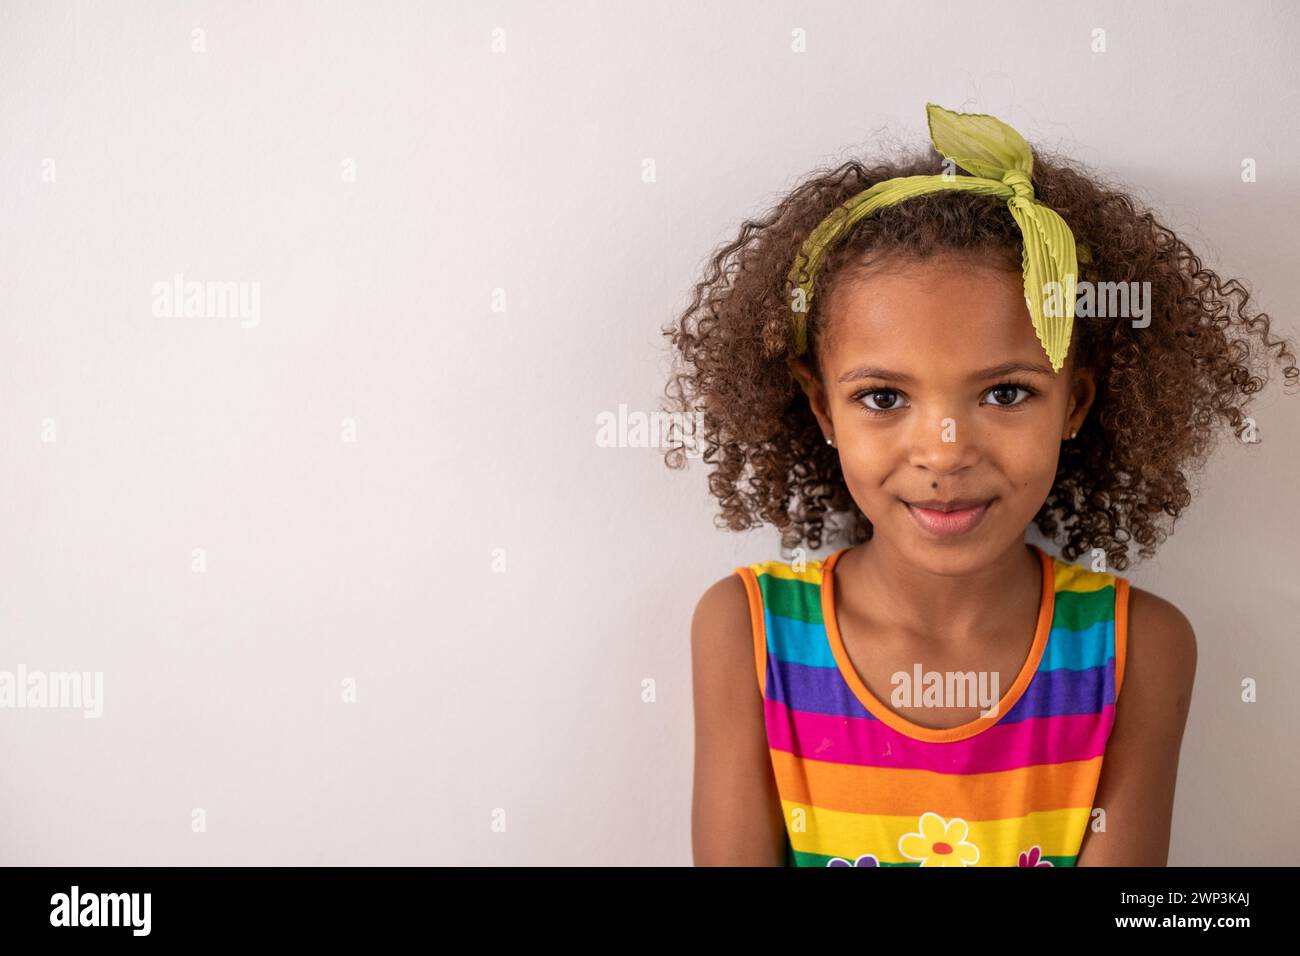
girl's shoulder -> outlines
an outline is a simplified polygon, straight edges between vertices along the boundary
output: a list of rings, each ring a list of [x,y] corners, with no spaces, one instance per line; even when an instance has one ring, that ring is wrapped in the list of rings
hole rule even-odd
[[[1124,671],[1135,665],[1141,669],[1159,665],[1163,676],[1175,684],[1189,688],[1195,667],[1196,643],[1194,630],[1189,620],[1175,604],[1149,591],[1133,585],[1126,575],[1115,572],[1095,570],[1052,557],[1058,604],[1063,592],[1088,593],[1114,588],[1114,606],[1113,613]]]
[[[1184,689],[1189,694],[1195,670],[1197,655],[1196,636],[1191,622],[1175,604],[1149,591],[1128,585],[1128,647],[1129,669],[1135,672],[1153,670],[1152,679],[1166,682],[1175,689]]]
[[[760,690],[764,682],[762,662],[765,656],[764,616],[769,603],[774,602],[788,612],[793,604],[817,604],[824,559],[805,559],[796,557],[791,560],[773,559],[739,565],[707,588],[698,600],[692,618],[692,653],[697,674],[722,673],[748,675],[739,679],[750,683],[756,675]]]
[[[739,568],[711,584],[699,598],[694,609],[691,626],[693,653],[697,663],[722,657],[733,660],[749,654],[752,632],[750,587],[739,572]]]
[[[1194,629],[1185,614],[1172,602],[1132,584],[1127,576],[1118,572],[1098,571],[1053,557],[1057,608],[1056,623],[1066,626],[1093,619],[1085,603],[1066,604],[1065,595],[1085,599],[1100,593],[1112,593],[1104,602],[1109,606],[1114,636],[1116,702],[1137,697],[1149,702],[1189,699],[1195,671],[1197,651]]]

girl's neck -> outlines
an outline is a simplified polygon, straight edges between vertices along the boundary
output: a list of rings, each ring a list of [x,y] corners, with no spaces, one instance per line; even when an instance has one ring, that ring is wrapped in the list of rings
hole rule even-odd
[[[995,558],[968,575],[937,575],[915,564],[904,554],[877,537],[848,551],[836,565],[837,591],[849,605],[857,604],[867,616],[895,633],[913,633],[939,643],[956,645],[987,637],[992,622],[1013,619],[1018,608],[1036,607],[1041,598],[1041,567],[1037,554],[1023,541],[1014,541]]]

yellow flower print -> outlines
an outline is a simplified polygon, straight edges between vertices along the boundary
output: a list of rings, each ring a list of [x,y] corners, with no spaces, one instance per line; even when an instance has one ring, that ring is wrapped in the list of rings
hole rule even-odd
[[[948,820],[933,812],[926,812],[919,819],[919,832],[905,834],[899,839],[898,848],[902,854],[912,860],[919,860],[922,867],[953,867],[974,865],[981,855],[978,847],[966,840],[969,828],[967,822],[959,818]]]

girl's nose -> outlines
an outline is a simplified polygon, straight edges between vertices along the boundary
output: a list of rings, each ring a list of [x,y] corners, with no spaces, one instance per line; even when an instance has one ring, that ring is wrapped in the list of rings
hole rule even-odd
[[[907,436],[911,464],[922,467],[939,475],[950,473],[973,464],[978,458],[977,437],[970,428],[954,417],[916,416]]]

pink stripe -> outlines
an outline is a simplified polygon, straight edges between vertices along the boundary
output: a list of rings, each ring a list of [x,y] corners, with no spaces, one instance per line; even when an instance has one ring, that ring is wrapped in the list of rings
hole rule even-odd
[[[943,743],[914,740],[889,727],[880,720],[791,710],[777,700],[765,699],[765,717],[769,747],[811,759],[842,764],[924,770],[964,774],[996,772],[1036,765],[1090,759],[1102,754],[1114,719],[1114,705],[1106,705],[1100,712],[1031,718],[1011,723],[996,724],[970,739]]]

